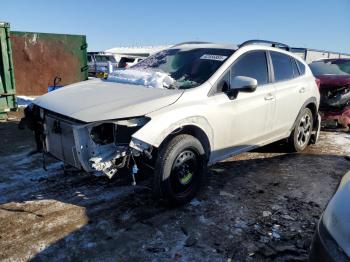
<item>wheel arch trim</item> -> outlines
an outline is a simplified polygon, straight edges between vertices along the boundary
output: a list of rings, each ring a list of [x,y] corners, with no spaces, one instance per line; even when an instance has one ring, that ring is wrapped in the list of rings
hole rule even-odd
[[[297,121],[302,113],[302,112],[305,108],[309,108],[312,111],[314,120],[314,126],[315,124],[316,120],[318,116],[318,112],[317,101],[316,97],[311,97],[307,99],[302,106],[295,120],[293,125],[290,130],[291,132],[294,129],[297,123]],[[312,108],[308,107],[311,106],[312,106]]]

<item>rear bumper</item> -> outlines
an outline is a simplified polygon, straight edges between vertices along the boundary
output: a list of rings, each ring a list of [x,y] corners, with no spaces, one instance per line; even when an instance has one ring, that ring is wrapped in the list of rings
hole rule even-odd
[[[332,237],[324,226],[321,218],[317,226],[317,229],[312,242],[311,250],[309,256],[309,261],[312,262],[324,261],[325,262],[332,261],[349,262],[350,258],[346,256],[346,255],[341,249],[336,242]]]
[[[324,112],[323,117],[323,124],[326,126],[338,126],[338,124],[342,125],[344,127],[350,126],[350,107],[347,107],[338,112]]]

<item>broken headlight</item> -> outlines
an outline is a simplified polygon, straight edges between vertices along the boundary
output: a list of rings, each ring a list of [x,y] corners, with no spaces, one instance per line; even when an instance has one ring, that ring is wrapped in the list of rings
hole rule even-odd
[[[117,121],[115,122],[118,126],[119,125],[130,127],[139,127],[143,126],[148,122],[150,121],[150,118],[144,117],[135,117],[137,118],[133,118],[122,120]]]
[[[102,145],[109,144],[114,142],[114,138],[115,126],[113,123],[103,123],[101,124],[93,127],[90,132],[90,136],[94,143]]]
[[[114,143],[117,144],[129,144],[131,140],[131,136],[149,121],[151,119],[144,117],[137,117],[139,118],[134,118],[122,120],[119,120],[111,122],[102,123],[93,127],[90,132],[90,136],[94,143],[102,145]]]
[[[129,144],[131,140],[132,135],[136,132],[150,120],[149,118],[144,117],[140,117],[138,118],[134,118],[123,120],[121,120],[114,123],[116,123],[116,127],[115,140],[116,144]]]

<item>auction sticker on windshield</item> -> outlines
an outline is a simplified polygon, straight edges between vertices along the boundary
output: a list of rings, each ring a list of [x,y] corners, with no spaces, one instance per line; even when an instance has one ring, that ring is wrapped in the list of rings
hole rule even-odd
[[[228,56],[215,55],[209,54],[205,54],[201,56],[200,59],[212,60],[219,61],[224,61],[227,57]]]

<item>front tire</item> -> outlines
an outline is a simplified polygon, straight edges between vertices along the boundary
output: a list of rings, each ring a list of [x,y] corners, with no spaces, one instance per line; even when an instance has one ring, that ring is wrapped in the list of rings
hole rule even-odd
[[[178,206],[187,203],[192,200],[199,190],[204,176],[206,175],[207,167],[207,160],[204,148],[198,139],[190,135],[183,134],[175,137],[168,143],[160,149],[157,159],[156,164],[153,188],[156,195],[165,200],[172,206]]]
[[[313,126],[313,115],[310,109],[309,108],[305,108],[301,113],[298,118],[296,122],[295,126],[288,140],[291,150],[295,152],[300,152],[304,150],[308,145],[312,134]]]

